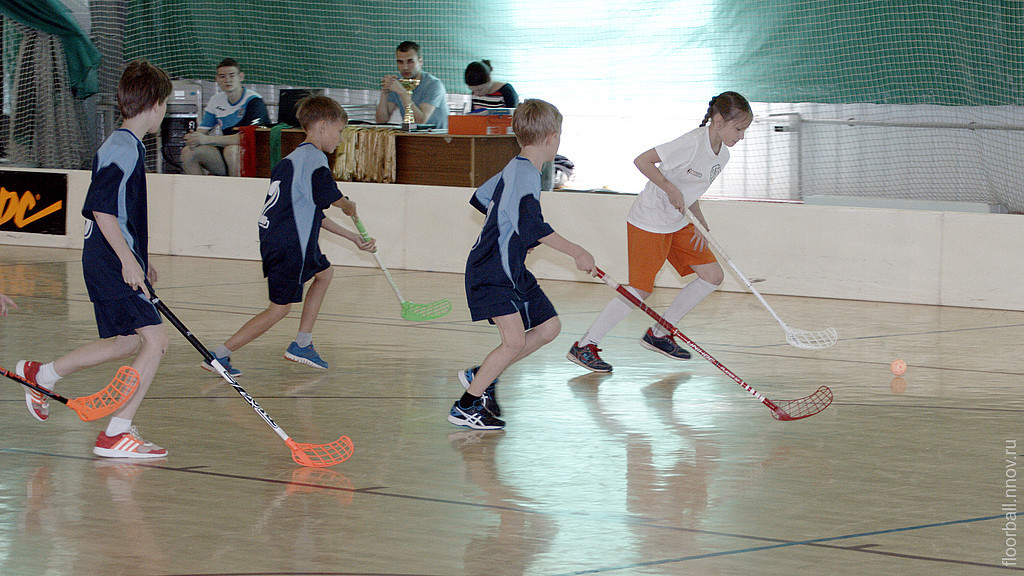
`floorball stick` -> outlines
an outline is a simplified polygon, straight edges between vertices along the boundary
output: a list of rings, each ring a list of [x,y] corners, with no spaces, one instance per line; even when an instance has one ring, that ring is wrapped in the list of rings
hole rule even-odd
[[[377,262],[387,279],[401,304],[403,318],[412,321],[429,321],[445,316],[451,311],[452,306],[450,300],[444,299],[428,304],[418,304],[409,302],[405,300],[387,268],[382,261],[376,250],[373,254]],[[364,226],[357,216],[351,216],[364,241],[368,241],[370,238]]]
[[[130,366],[122,366],[109,384],[99,391],[88,396],[76,398],[70,400],[43,387],[30,382],[16,373],[0,367],[0,373],[39,393],[63,404],[74,411],[84,421],[93,421],[107,416],[121,408],[134,393],[138,387],[140,378],[136,370]]]
[[[596,275],[634,305],[645,312],[664,328],[732,379],[771,410],[773,417],[782,421],[793,421],[813,416],[829,406],[833,398],[831,390],[823,385],[814,393],[806,397],[793,400],[773,401],[764,397],[734,373],[709,354],[648,306],[634,294],[611,278],[600,269],[595,268]]]
[[[285,442],[292,452],[292,459],[300,465],[312,467],[326,467],[340,463],[350,458],[354,452],[354,445],[348,436],[342,436],[337,440],[328,444],[312,444],[295,442],[279,427],[265,410],[236,382],[214,356],[184,325],[153,292],[153,288],[149,285],[150,300],[159,311],[200,353],[213,367],[242,397]]]
[[[810,331],[795,329],[787,325],[769,305],[765,299],[753,285],[754,281],[748,280],[733,262],[724,250],[696,218],[688,208],[685,214],[695,227],[704,237],[712,247],[727,263],[746,286],[757,298],[785,331],[787,343],[795,347],[811,350],[818,350],[830,347],[837,341],[837,331],[832,327],[819,331]]]

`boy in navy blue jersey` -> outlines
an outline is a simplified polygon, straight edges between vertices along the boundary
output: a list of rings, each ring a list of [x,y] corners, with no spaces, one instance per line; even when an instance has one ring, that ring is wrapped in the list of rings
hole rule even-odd
[[[346,229],[324,215],[324,211],[332,205],[340,207],[348,216],[356,215],[356,205],[340,192],[329,168],[326,154],[336,149],[347,122],[347,114],[337,102],[325,96],[312,96],[302,101],[295,115],[308,136],[303,143],[274,167],[263,213],[258,222],[263,271],[268,280],[270,306],[251,319],[213,353],[232,376],[240,376],[242,371],[230,365],[230,355],[263,334],[288,314],[293,303],[303,302],[303,284],[313,280],[306,293],[297,337],[286,350],[284,358],[319,369],[327,369],[328,365],[315,350],[312,343],[312,330],[333,274],[330,262],[321,252],[318,241],[321,228],[350,240],[363,250],[375,251],[375,240],[364,241],[359,233]],[[212,371],[211,364],[204,362],[202,367]]]
[[[166,110],[166,101],[172,90],[172,83],[164,71],[144,61],[135,61],[128,65],[120,79],[117,94],[117,104],[124,120],[120,129],[111,134],[97,152],[92,166],[92,180],[81,212],[87,221],[82,257],[85,283],[94,308],[100,340],[82,346],[49,364],[21,360],[16,367],[17,374],[51,391],[60,378],[85,368],[136,354],[133,365],[140,377],[139,387],[129,401],[113,414],[106,430],[99,434],[93,452],[100,457],[136,458],[157,458],[167,456],[166,450],[142,439],[132,421],[166,350],[168,339],[157,310],[150,301],[146,281],[156,283],[158,273],[148,262],[148,222],[145,171],[145,149],[141,140],[146,134],[158,132]],[[41,421],[48,419],[48,403],[46,397],[30,389],[25,393],[30,415]]]
[[[541,189],[540,172],[544,163],[553,161],[560,142],[562,115],[554,106],[542,100],[530,99],[520,105],[513,115],[513,128],[522,150],[504,169],[481,186],[470,200],[471,205],[487,215],[482,231],[468,258],[465,276],[467,299],[473,321],[488,320],[498,327],[502,343],[487,356],[479,367],[460,371],[458,376],[466,391],[460,400],[455,402],[447,418],[451,423],[476,429],[499,429],[505,426],[495,399],[494,387],[500,374],[511,364],[527,356],[554,339],[560,332],[560,322],[552,305],[524,264],[528,251],[540,243],[573,257],[578,270],[593,273],[595,266],[593,256],[581,247],[560,236],[544,220],[539,202]]]

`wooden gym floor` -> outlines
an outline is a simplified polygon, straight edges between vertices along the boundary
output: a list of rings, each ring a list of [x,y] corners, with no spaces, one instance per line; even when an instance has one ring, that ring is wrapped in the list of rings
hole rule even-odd
[[[106,421],[86,423],[54,401],[49,422],[39,424],[27,414],[21,385],[6,379],[0,402],[0,575],[233,575],[722,574],[989,574],[1016,567],[1017,535],[1005,512],[1016,509],[1017,453],[1024,452],[1024,404],[1021,398],[1023,313],[769,296],[769,301],[791,326],[813,330],[835,326],[841,341],[823,352],[787,347],[782,330],[750,294],[715,293],[684,320],[681,330],[770,399],[795,399],[828,384],[836,396],[832,406],[810,420],[778,423],[759,402],[704,359],[676,362],[644,350],[635,342],[651,322],[637,310],[604,341],[602,356],[616,368],[611,375],[590,374],[564,358],[569,347],[614,294],[602,284],[543,282],[564,323],[560,338],[508,371],[497,388],[507,430],[487,433],[452,427],[444,417],[461,390],[454,373],[479,362],[498,341],[495,328],[468,320],[461,275],[395,271],[396,280],[413,303],[451,298],[454,312],[432,323],[408,323],[379,269],[338,267],[315,332],[315,344],[333,367],[325,373],[286,361],[281,355],[297,329],[297,312],[231,359],[245,373],[238,381],[296,441],[322,444],[348,434],[357,448],[350,461],[322,470],[294,465],[286,445],[226,382],[198,368],[200,355],[168,324],[171,346],[135,421],[144,437],[170,450],[169,458],[144,463],[94,459],[90,448]],[[20,358],[48,361],[96,337],[92,309],[85,293],[77,250],[0,248],[0,288],[21,306],[0,323],[0,365],[12,369]],[[204,344],[212,349],[267,303],[259,262],[154,256],[160,275],[157,292]],[[68,397],[85,396],[106,385],[118,366],[105,365],[65,378],[56,390]],[[888,363],[901,357],[911,366],[903,380],[894,380]],[[659,288],[649,302],[663,311],[675,292]]]

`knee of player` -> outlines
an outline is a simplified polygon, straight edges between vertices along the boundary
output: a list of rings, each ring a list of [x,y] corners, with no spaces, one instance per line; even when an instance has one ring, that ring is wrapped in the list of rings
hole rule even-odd
[[[724,272],[720,265],[717,265],[713,268],[702,271],[702,273],[698,275],[701,279],[717,287],[721,285],[724,280]]]
[[[169,345],[169,338],[167,332],[161,324],[157,326],[151,327],[152,329],[147,330],[139,335],[142,347],[150,350],[154,350],[159,352],[161,356],[165,353]]]
[[[133,355],[139,348],[142,342],[142,338],[137,334],[133,334],[125,336],[116,336],[114,340],[117,356],[123,358]]]
[[[561,324],[560,319],[556,316],[546,321],[536,328],[540,333],[545,344],[552,342],[560,334],[561,328]]]
[[[272,303],[268,308],[266,312],[268,313],[275,323],[279,321],[288,315],[291,309],[291,304],[276,304]]]
[[[525,331],[521,333],[509,334],[503,334],[502,346],[506,348],[512,355],[517,355],[526,348],[526,336]]]

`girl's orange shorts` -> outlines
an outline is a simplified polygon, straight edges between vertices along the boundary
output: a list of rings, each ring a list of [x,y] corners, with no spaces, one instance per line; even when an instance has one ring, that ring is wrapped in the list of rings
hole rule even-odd
[[[682,278],[694,272],[690,266],[713,263],[717,261],[711,250],[705,245],[704,249],[699,251],[695,249],[692,243],[696,231],[692,223],[673,233],[654,233],[643,230],[627,222],[628,257],[629,267],[629,284],[636,289],[649,293],[653,291],[655,278],[667,260]]]

